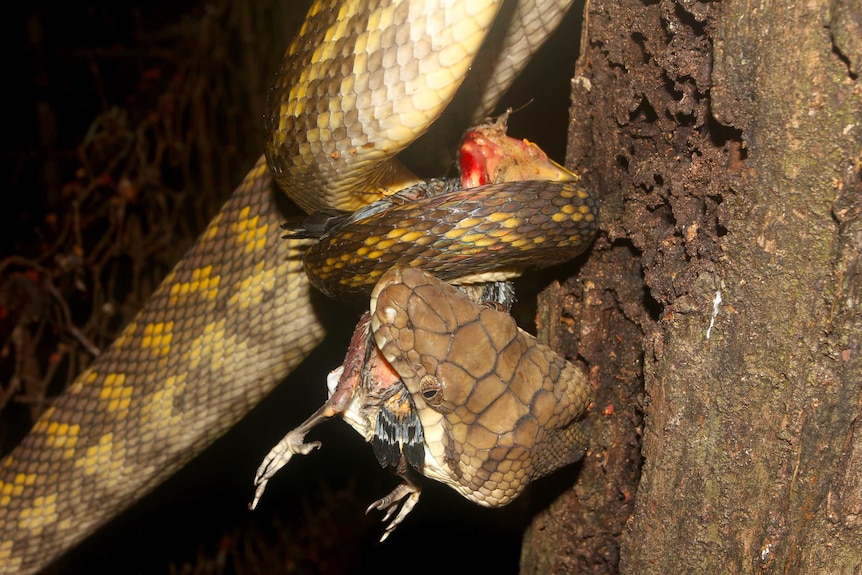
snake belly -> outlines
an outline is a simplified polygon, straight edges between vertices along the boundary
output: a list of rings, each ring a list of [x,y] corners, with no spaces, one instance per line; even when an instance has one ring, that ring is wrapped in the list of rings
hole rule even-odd
[[[300,262],[308,243],[281,240],[277,229],[281,218],[273,202],[272,177],[306,211],[329,206],[354,210],[411,179],[388,160],[419,136],[451,101],[497,13],[505,12],[512,32],[503,32],[497,46],[504,56],[491,62],[492,86],[503,90],[562,16],[570,0],[507,2],[474,0],[344,0],[337,2],[315,1],[299,35],[290,46],[271,101],[267,124],[266,161],[260,159],[194,245],[116,340],[42,415],[28,436],[0,464],[0,573],[30,573],[38,571],[158,485],[221,435],[256,404],[319,343],[325,333],[310,304],[311,289]]]

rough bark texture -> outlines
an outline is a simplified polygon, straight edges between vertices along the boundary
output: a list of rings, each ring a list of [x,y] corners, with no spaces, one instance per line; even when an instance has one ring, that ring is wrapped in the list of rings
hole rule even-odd
[[[582,357],[590,367],[598,398],[591,414],[595,440],[575,486],[536,515],[522,549],[521,573],[859,573],[862,569],[862,315],[862,213],[862,81],[862,4],[858,0],[745,2],[595,0],[586,8],[586,40],[573,83],[573,113],[568,160],[603,197],[603,232],[577,278],[546,295],[548,309],[560,308],[565,323],[545,325],[551,340],[573,357]]]

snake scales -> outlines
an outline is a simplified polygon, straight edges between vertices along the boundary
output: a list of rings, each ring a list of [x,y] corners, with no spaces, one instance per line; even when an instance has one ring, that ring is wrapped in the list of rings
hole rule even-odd
[[[291,44],[275,93],[275,108],[269,116],[267,158],[258,161],[216,217],[124,331],[42,416],[22,443],[0,463],[0,573],[25,573],[39,570],[153,488],[232,426],[320,342],[325,332],[312,313],[311,289],[300,262],[308,242],[278,239],[280,218],[272,199],[272,176],[299,205],[308,211],[330,206],[352,210],[375,200],[381,191],[407,183],[411,177],[388,160],[415,139],[447,106],[473,61],[494,18],[505,11],[511,30],[503,35],[498,48],[505,55],[492,65],[497,93],[515,76],[538,43],[554,26],[570,2],[523,1],[501,12],[500,1],[343,0],[337,7],[323,1],[313,4],[299,37]],[[489,90],[479,115],[496,96]]]

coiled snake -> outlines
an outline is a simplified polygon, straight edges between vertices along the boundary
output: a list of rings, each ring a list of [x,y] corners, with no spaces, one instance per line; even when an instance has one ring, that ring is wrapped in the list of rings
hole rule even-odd
[[[324,334],[310,304],[311,287],[302,267],[301,256],[309,244],[304,240],[280,240],[280,216],[272,200],[272,177],[307,212],[333,206],[353,210],[374,201],[381,192],[409,182],[411,177],[389,160],[417,137],[450,102],[500,9],[501,1],[342,0],[336,7],[322,0],[314,3],[299,36],[292,42],[276,87],[268,123],[267,160],[261,158],[197,241],[118,338],[41,417],[25,440],[0,464],[0,573],[36,572],[149,491],[233,425],[320,342]],[[549,471],[528,457],[505,455],[505,446],[522,453],[559,412],[552,404],[560,393],[549,390],[530,399],[508,391],[502,403],[525,400],[542,413],[530,423],[486,416],[476,431],[459,426],[444,456],[445,466],[463,460],[462,473],[478,460],[480,469],[466,475],[497,473],[483,467],[475,451],[487,447],[487,430],[507,425],[512,445],[492,445],[500,472],[508,477],[536,476]],[[504,35],[493,74],[503,89],[558,20],[570,2],[521,1],[506,13],[514,30]],[[454,413],[459,411],[462,422],[470,421],[470,399],[445,396]],[[467,496],[480,492],[476,481],[452,485]],[[425,417],[441,417],[422,410],[431,435],[443,429]],[[400,336],[390,335],[377,342],[383,348],[397,344]],[[550,368],[557,379],[567,368],[565,362]],[[579,393],[584,389],[583,375],[576,375]],[[534,342],[517,339],[528,351]],[[440,471],[437,478],[448,481],[448,472]]]

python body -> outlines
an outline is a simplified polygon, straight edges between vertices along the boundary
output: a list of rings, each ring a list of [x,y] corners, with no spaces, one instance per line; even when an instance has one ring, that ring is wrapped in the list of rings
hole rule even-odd
[[[291,45],[275,93],[280,94],[268,124],[267,160],[260,159],[213,221],[122,333],[42,416],[22,443],[0,463],[0,573],[36,572],[156,486],[233,425],[320,342],[325,332],[310,307],[311,288],[300,263],[308,241],[279,240],[280,217],[271,198],[271,172],[290,196],[307,211],[332,206],[352,210],[409,181],[409,176],[388,160],[417,137],[449,103],[500,9],[499,2],[345,0],[337,7],[315,2],[298,38]],[[510,15],[510,22],[531,29],[507,34],[500,49],[508,54],[496,62],[494,77],[512,78],[531,53],[518,47],[519,39],[533,45],[555,25],[569,1],[540,9],[533,3],[520,3]]]
[[[385,200],[340,219],[329,212],[318,241],[305,255],[306,270],[313,284],[328,294],[341,297],[373,287],[370,310],[357,325],[343,365],[330,374],[328,401],[270,451],[257,471],[254,509],[273,475],[296,454],[307,454],[321,444],[304,440],[313,427],[332,416],[341,416],[372,445],[379,462],[401,476],[405,482],[368,508],[385,510],[383,541],[407,517],[420,495],[419,474],[441,481],[480,506],[504,506],[532,481],[582,457],[587,439],[578,418],[585,412],[592,393],[584,373],[519,328],[507,313],[511,303],[507,287],[476,285],[477,278],[505,276],[515,270],[564,261],[582,252],[596,231],[596,198],[575,184],[577,177],[554,163],[533,145],[506,137],[504,118],[470,129],[460,150],[461,188],[451,191],[437,183],[401,191],[397,202]],[[467,283],[462,292],[437,278]],[[311,226],[303,226],[303,233],[319,227],[313,217]],[[554,181],[532,179],[545,174]]]

